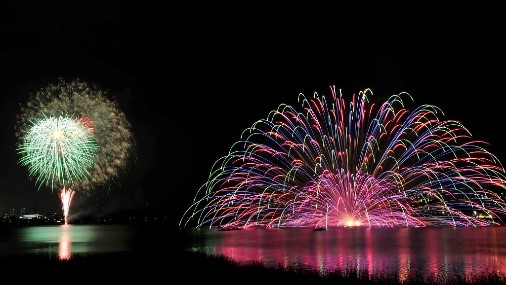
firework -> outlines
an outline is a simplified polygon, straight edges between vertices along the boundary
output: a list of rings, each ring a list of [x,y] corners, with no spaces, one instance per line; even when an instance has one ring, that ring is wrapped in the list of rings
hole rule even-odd
[[[108,186],[119,177],[121,170],[126,167],[127,160],[133,153],[133,136],[125,116],[119,109],[115,101],[108,98],[108,93],[77,79],[71,82],[61,80],[56,84],[52,84],[31,95],[27,103],[22,105],[16,128],[16,134],[18,138],[18,152],[21,156],[20,164],[28,167],[30,176],[35,178],[39,188],[44,185],[53,189],[61,189],[60,195],[66,218],[74,191],[83,191],[88,192],[98,186]]]
[[[98,148],[88,129],[77,120],[69,118],[49,118],[44,118],[36,122],[28,130],[18,150],[22,157],[20,161],[21,164],[28,167],[31,175],[37,177],[37,183],[39,187],[44,184],[52,186],[50,188],[72,186],[79,183],[79,181],[91,177],[90,170],[92,169]]]
[[[63,188],[60,192],[60,198],[62,202],[62,208],[64,216],[64,223],[67,224],[67,218],[69,213],[70,207],[71,202],[73,197],[75,193],[76,192],[69,188]]]
[[[316,94],[312,99],[299,95],[300,109],[283,104],[269,114],[267,118],[256,122],[244,131],[240,141],[234,144],[228,154],[217,161],[212,168],[208,180],[198,191],[193,203],[183,216],[180,223],[183,227],[193,222],[197,226],[221,227],[225,230],[253,226],[276,227],[306,227],[323,228],[333,226],[365,226],[372,227],[395,226],[481,226],[501,223],[506,213],[506,205],[496,192],[504,190],[506,183],[504,170],[497,158],[484,148],[485,142],[474,140],[468,130],[458,121],[440,119],[441,109],[431,105],[422,105],[410,111],[404,104],[412,99],[408,93],[395,94],[379,106],[369,102],[370,90],[362,91],[348,102],[332,86],[330,98]]]

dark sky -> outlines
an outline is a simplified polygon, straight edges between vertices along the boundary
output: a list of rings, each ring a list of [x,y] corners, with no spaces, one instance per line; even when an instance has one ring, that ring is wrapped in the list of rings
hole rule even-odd
[[[0,10],[1,127],[2,139],[0,143],[0,208],[60,209],[56,194],[44,189],[37,191],[25,168],[18,165],[15,149],[14,124],[19,105],[28,98],[29,93],[56,81],[59,76],[68,79],[79,78],[109,90],[116,98],[132,124],[137,146],[137,158],[112,193],[92,196],[86,199],[77,197],[73,211],[92,209],[98,205],[104,211],[145,207],[165,209],[174,217],[180,216],[199,187],[204,183],[213,161],[225,154],[244,129],[282,103],[297,104],[297,95],[301,92],[309,94],[315,91],[328,95],[330,85],[335,85],[349,95],[366,87],[373,88],[373,100],[381,100],[405,90],[414,97],[416,104],[434,104],[442,108],[447,118],[463,121],[477,139],[488,141],[491,145],[489,149],[502,161],[506,161],[504,146],[503,78],[504,72],[495,71],[504,65],[505,58],[466,50],[450,53],[433,55],[417,52],[409,46],[404,49],[411,54],[400,56],[378,56],[360,54],[376,51],[373,40],[360,43],[340,41],[340,29],[327,28],[319,34],[307,28],[302,32],[300,24],[259,25],[257,18],[242,17],[237,15],[225,18],[192,11],[164,10],[160,7],[141,7],[132,2],[53,4],[20,4],[13,1],[3,3]]]

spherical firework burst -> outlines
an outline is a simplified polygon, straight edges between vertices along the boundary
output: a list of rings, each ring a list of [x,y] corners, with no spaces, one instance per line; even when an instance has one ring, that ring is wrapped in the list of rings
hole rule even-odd
[[[70,82],[61,80],[56,84],[52,84],[32,95],[26,104],[22,105],[16,128],[16,134],[18,138],[18,152],[21,156],[20,163],[28,167],[30,176],[34,176],[39,187],[45,185],[52,189],[61,189],[62,203],[65,196],[65,205],[69,206],[74,191],[90,191],[93,187],[108,185],[115,179],[119,177],[120,171],[126,166],[127,160],[133,151],[133,138],[128,121],[125,116],[118,108],[116,102],[107,98],[107,93],[82,81],[77,80]]]
[[[412,98],[406,93],[392,96],[378,108],[368,102],[369,89],[347,101],[332,87],[330,100],[316,94],[312,100],[300,94],[301,110],[283,104],[266,118],[255,123],[243,133],[242,140],[234,144],[228,154],[217,161],[211,170],[209,179],[198,192],[191,207],[183,215],[181,226],[193,222],[198,226],[215,226],[240,228],[255,225],[269,227],[293,227],[366,226],[370,227],[393,226],[425,226],[434,225],[477,226],[501,223],[506,213],[506,204],[495,191],[506,188],[505,171],[495,156],[483,148],[483,142],[473,140],[469,131],[460,122],[439,119],[440,109],[431,105],[423,105],[411,111],[404,106],[404,98]]]
[[[30,175],[35,176],[39,186],[44,185],[49,185],[53,188],[75,187],[81,180],[88,179],[91,175],[90,171],[93,167],[98,147],[87,128],[78,120],[67,118],[57,117],[59,118],[48,117],[50,118],[43,118],[33,123],[24,136],[18,150],[21,155],[20,163],[29,168]]]

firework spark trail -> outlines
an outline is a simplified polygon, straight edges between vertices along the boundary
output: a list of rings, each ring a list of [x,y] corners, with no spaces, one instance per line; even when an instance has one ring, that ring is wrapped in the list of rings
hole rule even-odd
[[[406,93],[394,95],[378,107],[367,100],[370,89],[353,96],[350,103],[332,87],[330,100],[317,94],[311,100],[300,94],[301,110],[282,104],[265,119],[258,121],[243,132],[242,139],[233,145],[229,153],[217,161],[211,169],[209,179],[198,192],[191,207],[186,211],[181,220],[182,227],[194,222],[197,226],[246,227],[254,225],[269,227],[384,226],[424,226],[433,225],[478,226],[501,223],[506,214],[506,205],[496,192],[505,188],[506,183],[504,170],[497,158],[483,147],[484,142],[473,140],[469,131],[457,121],[439,119],[440,109],[431,105],[423,105],[411,111],[405,107],[404,98],[413,99]]]
[[[115,101],[107,98],[106,92],[79,80],[68,82],[61,80],[56,84],[51,84],[31,95],[30,99],[21,108],[16,127],[16,133],[18,140],[18,152],[21,156],[20,164],[28,167],[30,176],[35,177],[37,186],[49,186],[51,190],[61,189],[62,206],[67,217],[71,199],[75,191],[88,193],[97,186],[108,186],[118,178],[122,169],[126,167],[127,161],[133,154],[133,137],[130,126],[123,112],[120,111]]]
[[[69,213],[70,207],[71,202],[73,197],[75,193],[76,192],[71,189],[67,189],[63,188],[60,192],[60,197],[62,204],[62,208],[64,216],[64,223],[67,224],[67,218]]]

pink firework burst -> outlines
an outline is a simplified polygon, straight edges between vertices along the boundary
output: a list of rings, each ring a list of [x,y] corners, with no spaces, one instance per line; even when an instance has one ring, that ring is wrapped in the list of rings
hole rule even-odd
[[[434,105],[422,105],[411,110],[405,107],[405,99],[413,99],[406,93],[394,95],[380,105],[369,102],[370,89],[353,96],[350,101],[345,100],[340,91],[331,86],[331,97],[316,95],[309,99],[300,94],[301,108],[296,108],[283,104],[263,119],[258,121],[244,131],[240,141],[234,144],[228,154],[217,161],[211,170],[209,179],[198,192],[192,204],[180,220],[182,227],[192,223],[197,226],[242,228],[252,226],[277,227],[312,227],[316,228],[364,226],[371,227],[414,226],[482,226],[502,223],[506,215],[506,204],[497,193],[505,190],[506,181],[503,167],[494,155],[486,150],[484,142],[473,139],[469,131],[457,120],[440,120],[441,110]]]

